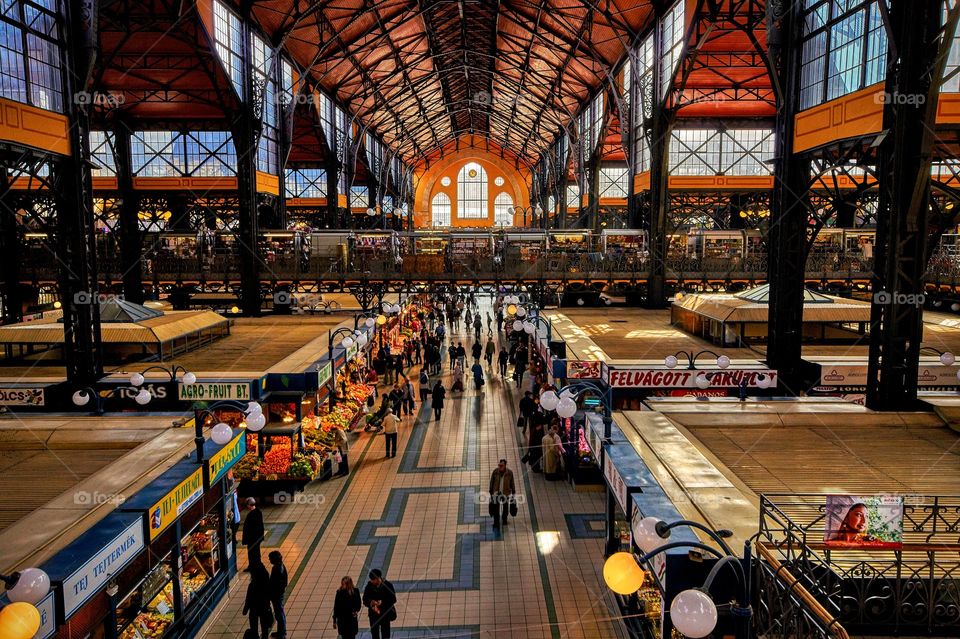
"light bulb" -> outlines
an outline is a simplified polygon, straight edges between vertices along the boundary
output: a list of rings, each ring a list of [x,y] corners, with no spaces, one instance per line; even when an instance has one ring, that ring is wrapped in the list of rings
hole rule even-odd
[[[129,383],[133,386],[138,387],[142,385],[145,380],[144,376],[140,373],[136,373],[131,374],[129,378]]]
[[[255,432],[262,430],[266,423],[266,418],[261,412],[253,415],[249,415],[246,420],[248,431]]]
[[[634,527],[634,540],[638,546],[645,554],[650,553],[666,543],[664,538],[658,534],[656,527],[661,521],[655,517],[645,517],[638,522]]]
[[[674,626],[678,632],[691,639],[700,639],[709,635],[715,629],[718,617],[716,605],[707,594],[699,590],[690,589],[677,594],[670,606],[670,615]]]
[[[940,360],[943,365],[950,366],[955,363],[955,356],[950,352],[945,352],[940,355]]]
[[[341,345],[346,349],[350,349],[353,345],[353,339],[348,336],[349,337],[346,337],[342,340]]]
[[[603,578],[608,587],[616,593],[622,595],[631,595],[639,590],[644,580],[644,572],[631,553],[625,552],[613,553],[605,562],[603,569]]]
[[[523,324],[523,328],[525,332],[529,335],[533,334],[535,330],[535,326],[532,322],[526,321]]]
[[[556,392],[552,390],[547,390],[540,394],[540,405],[545,409],[543,410],[551,411],[555,410],[559,401],[559,398]]]
[[[185,385],[191,385],[195,383],[197,379],[195,374],[191,372],[187,372],[183,374],[181,382]]]
[[[664,364],[667,368],[671,369],[675,368],[678,364],[678,360],[676,356],[672,355],[665,357]]]
[[[705,373],[701,373],[696,376],[695,381],[697,387],[701,389],[705,389],[709,387],[711,383],[709,379]]]
[[[142,389],[134,396],[135,402],[139,405],[146,405],[151,401],[152,397],[151,393],[146,389]]]
[[[50,578],[42,569],[30,567],[19,571],[19,576],[15,584],[5,592],[10,602],[25,602],[34,605],[38,604],[50,591]]]
[[[722,355],[717,358],[717,366],[722,369],[729,367],[731,362],[729,356]]]
[[[77,390],[72,396],[72,402],[77,406],[83,406],[87,404],[90,400],[90,396],[88,392],[81,390]]]
[[[221,422],[214,426],[211,432],[211,437],[214,442],[219,445],[223,445],[229,442],[233,437],[233,430],[228,424]]]
[[[372,317],[368,317],[365,321],[365,325],[369,328],[373,328],[376,324],[376,320]]]
[[[556,408],[557,415],[565,419],[574,416],[577,410],[577,405],[574,399],[568,397],[564,397],[558,400]]]
[[[523,323],[519,320],[515,320],[512,326],[514,331],[518,332],[523,330]]]

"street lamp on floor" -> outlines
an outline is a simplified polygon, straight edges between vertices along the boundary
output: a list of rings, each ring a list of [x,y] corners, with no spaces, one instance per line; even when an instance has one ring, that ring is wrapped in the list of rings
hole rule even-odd
[[[205,407],[194,409],[195,443],[198,463],[202,464],[204,460],[204,449],[205,440],[203,433],[203,422],[207,416],[217,420],[214,411],[220,408],[229,408],[243,412],[248,431],[257,432],[263,429],[266,424],[266,418],[262,412],[262,406],[256,402],[244,402],[236,400],[222,400]],[[235,436],[232,428],[224,422],[219,422],[212,427],[211,437],[215,443],[222,445],[227,443]]]

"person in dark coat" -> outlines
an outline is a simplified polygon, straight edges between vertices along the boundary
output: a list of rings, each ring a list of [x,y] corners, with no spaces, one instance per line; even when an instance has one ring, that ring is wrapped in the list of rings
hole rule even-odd
[[[525,433],[537,409],[537,404],[533,397],[532,392],[526,391],[523,398],[519,401],[519,410],[523,423],[522,428],[524,433]]]
[[[391,635],[390,625],[397,617],[395,606],[397,601],[393,585],[383,578],[382,572],[378,569],[372,569],[369,574],[369,580],[364,590],[363,597],[363,603],[368,609],[372,639],[389,639]]]
[[[254,564],[263,565],[261,554],[261,544],[263,541],[265,533],[262,511],[257,508],[256,501],[253,497],[248,497],[245,502],[248,512],[243,524],[243,543],[247,547],[248,563],[247,572]]]
[[[439,422],[441,417],[442,410],[444,406],[444,400],[446,392],[439,379],[432,390],[431,404],[434,411],[436,421]]]
[[[351,577],[347,576],[342,578],[340,587],[336,593],[333,614],[333,625],[341,639],[355,639],[359,631],[358,626],[358,617],[363,605],[359,590],[355,587]]]
[[[245,615],[249,614],[249,626],[252,635],[258,636],[262,639],[269,639],[269,633],[272,623],[270,608],[270,576],[262,563],[251,564],[249,571],[251,576],[247,590],[242,613]]]
[[[476,364],[481,360],[483,350],[479,340],[474,342],[472,349],[472,354]]]
[[[270,592],[270,597],[277,626],[277,630],[274,636],[278,639],[286,639],[286,621],[284,607],[284,600],[288,583],[288,576],[286,568],[283,563],[282,556],[279,551],[274,550],[267,555],[272,567],[269,578]]]

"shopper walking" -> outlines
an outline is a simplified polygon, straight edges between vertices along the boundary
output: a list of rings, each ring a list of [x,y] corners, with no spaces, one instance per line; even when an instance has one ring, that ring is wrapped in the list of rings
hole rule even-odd
[[[359,631],[358,624],[358,617],[363,606],[359,590],[355,586],[351,577],[347,576],[342,578],[340,588],[336,591],[333,613],[333,626],[341,639],[355,639]]]
[[[419,378],[419,395],[421,404],[425,403],[430,393],[429,377],[425,368],[422,367]]]
[[[509,355],[507,350],[501,347],[498,357],[498,363],[499,371],[501,378],[506,379]]]
[[[522,432],[526,433],[527,428],[530,424],[532,418],[537,409],[537,403],[533,398],[532,393],[528,391],[520,401],[519,406],[520,417],[522,421]]]
[[[414,415],[415,407],[415,403],[414,388],[412,383],[408,378],[402,388],[403,396],[402,401],[405,415]]]
[[[478,342],[481,338],[482,324],[482,320],[478,314],[474,318],[473,328],[474,327],[475,338]]]
[[[458,347],[451,342],[451,344],[448,349],[450,371],[453,371],[459,358],[458,355]]]
[[[462,342],[458,342],[456,354],[457,359],[461,366],[461,367],[466,368],[466,351],[464,346],[463,346]]]
[[[247,590],[242,611],[242,615],[249,615],[249,635],[261,639],[269,639],[269,633],[273,623],[270,598],[270,576],[265,567],[262,563],[252,564],[249,570],[251,578]]]
[[[432,393],[431,403],[435,416],[435,421],[440,422],[442,411],[444,407],[444,401],[446,392],[439,379],[438,380],[433,388]]]
[[[474,378],[475,388],[476,390],[480,390],[484,384],[484,377],[483,368],[479,360],[473,365],[471,370]]]
[[[392,408],[389,413],[384,417],[383,424],[383,430],[385,438],[385,458],[391,458],[396,456],[398,433],[398,428],[401,418]]]
[[[264,538],[265,532],[262,512],[257,507],[256,500],[252,497],[248,497],[245,502],[246,508],[248,512],[243,524],[243,542],[247,549],[248,566],[247,571],[250,571],[254,565],[263,565],[261,554],[261,544]]]
[[[391,635],[390,623],[397,619],[396,604],[397,600],[393,585],[383,578],[382,572],[378,569],[372,569],[369,574],[369,580],[364,590],[363,597],[363,603],[368,609],[372,639],[389,639]]]
[[[464,389],[463,384],[464,369],[460,361],[458,360],[453,373],[453,382],[451,390],[454,392],[463,392]]]
[[[282,556],[279,551],[274,550],[267,555],[272,567],[269,579],[270,589],[270,597],[277,626],[277,631],[271,635],[277,639],[286,639],[286,621],[284,607],[284,600],[288,583],[288,577],[287,570],[283,563]]]
[[[496,349],[492,337],[487,340],[485,348],[485,359],[487,363],[488,368],[492,368],[493,357]]]
[[[494,520],[493,528],[499,529],[502,524],[506,525],[509,514],[509,504],[515,493],[514,477],[512,471],[507,468],[506,459],[500,459],[497,467],[493,472],[490,479],[488,492],[490,513]]]
[[[478,338],[474,343],[471,350],[473,358],[475,363],[479,363],[481,359],[483,353],[483,349]]]
[[[336,428],[334,431],[334,442],[338,452],[340,459],[338,463],[338,472],[333,476],[346,476],[349,472],[348,458],[349,444],[345,431],[341,428]]]

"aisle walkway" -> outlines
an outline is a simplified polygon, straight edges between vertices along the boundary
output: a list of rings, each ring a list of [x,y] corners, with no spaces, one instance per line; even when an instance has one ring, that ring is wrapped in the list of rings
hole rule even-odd
[[[309,486],[296,504],[264,510],[270,535],[263,552],[279,547],[291,574],[287,609],[290,638],[337,638],[331,623],[333,598],[342,576],[351,575],[362,590],[368,570],[378,566],[398,589],[398,620],[394,625],[393,638],[604,638],[621,636],[620,623],[611,619],[615,606],[599,575],[602,557],[602,492],[575,492],[567,482],[546,482],[540,474],[527,474],[520,463],[519,430],[515,426],[518,397],[515,384],[488,377],[484,392],[449,393],[441,422],[434,422],[429,407],[418,407],[418,416],[405,418],[399,437],[399,456],[385,460],[382,437],[361,434],[350,450],[351,476]],[[506,458],[516,475],[518,492],[528,498],[502,535],[495,530],[480,497],[499,458]],[[199,636],[212,639],[241,637],[247,621],[240,615],[248,579],[242,573]],[[361,637],[370,637],[365,609],[361,614]],[[239,549],[241,568],[245,566],[245,549]],[[445,386],[451,386],[445,366]]]

